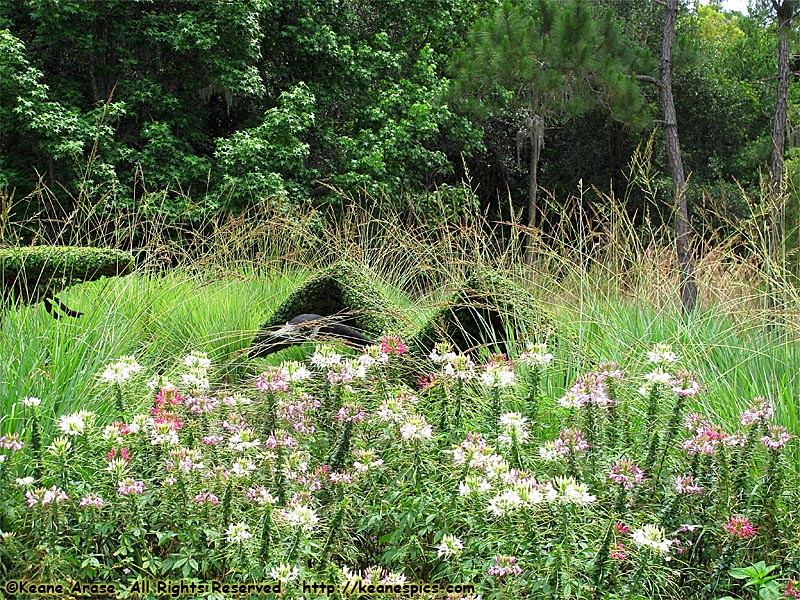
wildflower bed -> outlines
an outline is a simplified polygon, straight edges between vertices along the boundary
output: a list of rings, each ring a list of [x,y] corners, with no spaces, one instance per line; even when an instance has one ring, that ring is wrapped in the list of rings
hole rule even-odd
[[[153,597],[135,583],[144,579],[240,583],[280,580],[285,598],[327,597],[304,586],[425,582],[475,585],[468,593],[450,593],[449,598],[643,598],[798,597],[797,484],[785,477],[784,448],[792,440],[785,428],[773,425],[770,401],[756,397],[735,432],[690,409],[695,395],[704,393],[696,375],[680,370],[680,359],[667,345],[657,345],[636,365],[604,364],[574,381],[562,398],[548,398],[541,392],[554,358],[543,344],[528,343],[510,358],[494,354],[478,365],[469,357],[438,345],[425,359],[420,386],[408,387],[413,361],[399,337],[388,336],[361,355],[343,355],[333,346],[317,346],[307,363],[284,362],[233,388],[214,384],[214,368],[204,353],[192,353],[158,376],[159,365],[141,367],[133,357],[122,357],[97,375],[119,417],[107,423],[88,411],[58,417],[58,435],[45,445],[40,433],[49,415],[35,397],[21,399],[18,433],[0,436],[0,558],[5,580],[113,583],[115,597]]]

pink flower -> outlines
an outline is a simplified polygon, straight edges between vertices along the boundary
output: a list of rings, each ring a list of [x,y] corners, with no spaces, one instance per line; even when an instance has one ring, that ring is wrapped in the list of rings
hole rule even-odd
[[[693,474],[687,474],[689,475],[677,476],[676,478],[675,487],[678,494],[702,494],[703,492],[701,488],[695,484]]]
[[[765,447],[772,450],[778,450],[787,444],[791,437],[785,426],[769,426],[769,435],[762,437],[761,440]]]
[[[582,433],[580,429],[565,429],[560,432],[559,439],[555,440],[556,450],[562,454],[567,454],[571,453],[576,454],[589,448],[589,443],[582,438]]]
[[[612,469],[608,476],[609,478],[618,483],[622,483],[626,490],[633,488],[634,483],[641,483],[644,479],[644,474],[640,468],[634,463],[628,459],[624,458],[612,464]]]
[[[701,387],[692,373],[686,372],[678,372],[670,382],[671,389],[679,396],[694,396],[700,391]]]
[[[684,441],[682,446],[690,455],[699,454],[713,454],[715,450],[721,443],[728,442],[730,437],[722,428],[709,422],[703,415],[691,414],[686,417],[686,428],[693,431],[693,437]]]
[[[101,497],[96,494],[92,493],[85,496],[80,500],[79,505],[80,508],[85,508],[89,507],[102,508],[105,503]]]
[[[516,563],[516,558],[513,556],[509,556],[497,555],[495,558],[495,564],[486,572],[490,575],[501,577],[511,574],[518,575],[522,573],[522,569]]]
[[[28,507],[31,508],[37,505],[46,506],[52,503],[56,503],[56,504],[69,500],[68,495],[62,490],[53,485],[50,489],[38,488],[25,494]]]
[[[206,502],[216,505],[219,505],[219,498],[210,492],[204,491],[199,493],[194,497],[194,501],[199,504]]]
[[[789,598],[800,598],[800,591],[794,587],[798,585],[798,580],[792,579],[788,579],[784,593],[784,597]]]
[[[740,539],[747,539],[756,535],[757,535],[757,528],[744,516],[735,516],[726,524],[722,527],[730,534]]]
[[[203,436],[200,441],[204,444],[209,445],[213,445],[218,443],[224,440],[223,436],[215,435],[211,435],[207,436]]]
[[[288,379],[289,375],[288,369],[281,367],[274,367],[269,369],[258,377],[255,382],[255,386],[262,392],[273,392],[278,391],[283,392],[288,391],[289,387]]]
[[[399,355],[406,352],[407,348],[399,336],[387,335],[381,339],[381,352],[388,355]]]
[[[362,422],[365,418],[365,414],[362,408],[356,405],[344,404],[333,418],[336,420],[344,422]]]
[[[614,527],[615,531],[621,535],[625,535],[629,533],[629,527],[624,524],[620,522],[615,522]]]
[[[7,450],[17,451],[22,449],[24,445],[20,440],[20,435],[15,433],[11,434],[7,434],[0,437],[0,448],[9,449]]]
[[[133,478],[126,478],[118,482],[118,493],[121,495],[141,495],[144,491],[144,485],[143,481],[134,480]]]
[[[327,380],[330,385],[349,383],[355,376],[355,372],[352,366],[348,363],[341,363],[332,365],[327,375]]]
[[[287,434],[281,434],[278,436],[272,434],[264,441],[264,446],[268,449],[272,450],[280,446],[287,448],[295,448],[298,444],[297,440]]]
[[[746,427],[754,425],[763,424],[768,425],[770,418],[774,415],[769,400],[762,397],[755,397],[748,409],[743,412],[741,419],[741,424]]]
[[[622,561],[626,560],[627,556],[625,546],[620,542],[615,542],[609,553],[609,558],[617,560]]]
[[[190,396],[184,400],[184,405],[189,409],[190,413],[200,415],[198,414],[211,413],[219,404],[219,400],[215,397],[209,397],[202,393],[201,395],[196,397]]]

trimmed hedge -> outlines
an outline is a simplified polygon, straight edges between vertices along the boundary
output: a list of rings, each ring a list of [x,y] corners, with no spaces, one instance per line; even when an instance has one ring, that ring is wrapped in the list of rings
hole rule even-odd
[[[32,246],[16,248],[0,248],[0,285],[2,289],[4,304],[11,301],[33,304],[53,296],[72,285],[102,278],[128,274],[133,270],[134,259],[131,253],[113,249],[64,246]]]
[[[261,347],[274,329],[284,325],[295,316],[306,313],[318,314],[324,316],[341,316],[340,321],[363,332],[369,336],[379,336],[384,332],[398,329],[397,307],[374,282],[374,277],[362,268],[350,262],[340,261],[324,269],[309,279],[286,299],[266,320],[252,343],[251,348]]]
[[[463,352],[483,345],[501,349],[507,342],[531,339],[545,342],[555,331],[555,321],[544,308],[537,304],[530,294],[515,282],[491,270],[484,269],[474,272],[461,287],[454,291],[450,298],[410,340],[411,346],[418,352],[427,354],[438,341],[447,341]]]

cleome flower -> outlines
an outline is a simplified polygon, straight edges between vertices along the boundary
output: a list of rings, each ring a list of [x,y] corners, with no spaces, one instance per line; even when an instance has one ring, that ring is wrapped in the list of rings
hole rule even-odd
[[[632,532],[632,541],[639,546],[651,549],[653,551],[660,554],[668,554],[670,546],[674,541],[666,539],[665,534],[663,529],[654,525],[646,525]]]
[[[137,362],[133,356],[122,356],[116,361],[108,364],[100,376],[100,381],[104,383],[119,384],[123,383],[142,370],[142,366]]]
[[[519,356],[517,361],[521,364],[525,364],[541,368],[547,367],[552,361],[554,357],[552,353],[548,353],[547,343],[541,343],[527,342],[524,349]]]
[[[464,545],[459,539],[452,535],[446,534],[442,537],[441,543],[438,548],[437,557],[442,558],[446,560],[452,557],[457,557],[462,553]]]
[[[611,470],[608,474],[608,478],[618,483],[621,483],[626,490],[632,489],[634,485],[641,483],[644,479],[644,473],[634,462],[626,458],[621,459],[613,462]]]
[[[749,520],[746,516],[733,516],[727,524],[723,525],[723,529],[729,534],[741,540],[748,539],[757,535],[757,529]]]

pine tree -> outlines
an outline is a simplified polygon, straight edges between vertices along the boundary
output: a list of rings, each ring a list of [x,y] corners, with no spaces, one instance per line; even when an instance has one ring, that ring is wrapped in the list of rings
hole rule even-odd
[[[531,236],[538,223],[538,168],[547,125],[557,125],[570,117],[582,114],[598,106],[606,107],[618,120],[632,120],[640,114],[643,105],[633,73],[634,58],[610,12],[595,14],[589,4],[580,0],[561,2],[540,1],[517,3],[507,1],[471,29],[466,48],[454,56],[453,65],[456,75],[456,89],[461,98],[476,99],[479,108],[490,113],[502,113],[516,115],[518,147],[527,142],[530,148],[528,204],[528,225],[530,230],[526,252],[528,263],[533,259]]]

